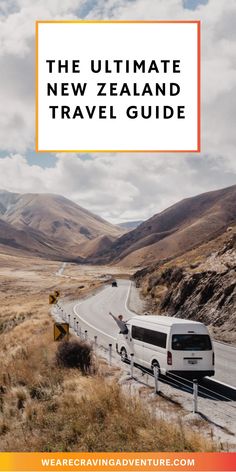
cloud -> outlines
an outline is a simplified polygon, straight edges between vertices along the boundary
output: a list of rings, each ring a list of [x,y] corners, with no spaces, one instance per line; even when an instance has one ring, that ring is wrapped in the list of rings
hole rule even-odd
[[[78,9],[83,2],[82,0],[67,0],[63,2],[59,0],[33,0],[17,0],[3,3],[3,10],[5,13],[0,16],[0,45],[1,43],[0,53],[1,55],[12,54],[23,58],[26,54],[31,52],[35,29],[35,21],[41,19],[71,19],[75,18],[74,12]]]
[[[223,158],[216,160],[210,157],[184,156],[157,156],[144,155],[140,160],[138,156],[122,155],[95,156],[91,159],[83,159],[75,155],[59,155],[55,167],[43,168],[37,165],[30,166],[24,156],[16,154],[0,159],[0,188],[16,192],[22,192],[57,193],[71,199],[80,205],[96,213],[113,222],[117,222],[126,220],[145,219],[183,198],[203,192],[234,184],[236,175],[236,163],[233,170],[228,171]]]
[[[0,79],[0,149],[19,152],[23,152],[27,149],[34,148],[35,123],[34,114],[35,101],[34,97],[35,89],[35,47],[34,43],[35,25],[35,21],[39,19],[73,19],[78,18],[74,13],[83,2],[78,0],[67,0],[65,3],[58,0],[35,0],[34,2],[27,0],[17,0],[3,3],[0,12],[0,68],[1,72]]]
[[[148,217],[183,197],[235,183],[236,171],[235,151],[236,145],[235,121],[236,91],[236,70],[235,66],[236,42],[235,24],[236,16],[236,0],[211,0],[207,2],[199,2],[194,10],[184,8],[184,3],[180,0],[102,0],[68,0],[64,3],[59,0],[2,0],[0,10],[0,149],[5,151],[5,158],[0,160],[0,187],[10,190],[25,192],[47,192],[60,193],[95,212],[113,221],[124,219],[138,219]],[[96,19],[108,18],[113,19],[202,19],[202,155],[111,155],[89,156],[57,155],[55,167],[44,167],[29,164],[25,156],[34,148],[34,23],[35,19],[77,18],[81,16]]]

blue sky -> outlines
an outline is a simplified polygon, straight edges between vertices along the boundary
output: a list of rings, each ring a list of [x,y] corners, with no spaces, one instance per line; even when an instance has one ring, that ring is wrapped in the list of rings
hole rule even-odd
[[[45,153],[38,154],[28,147],[25,152],[24,155],[29,165],[36,165],[42,167],[52,167],[56,165],[57,159],[53,154]],[[93,10],[95,6],[99,5],[99,0],[88,0],[79,2],[79,7],[77,11],[78,17],[85,18]],[[196,9],[198,5],[205,4],[209,1],[207,0],[183,0],[183,8],[192,10]],[[5,2],[7,11],[9,15],[18,12],[18,7],[17,2],[7,1],[9,2]],[[7,149],[1,146],[0,151],[0,159],[5,157],[7,154]],[[131,3],[135,4],[137,0],[127,0],[127,3]],[[21,79],[22,82],[19,82],[17,86],[23,86],[23,80]],[[27,80],[30,86],[30,80],[28,76]],[[33,75],[32,73],[31,82],[31,86],[33,79]],[[88,156],[83,156],[82,159],[88,158]],[[15,61],[19,61],[19,59],[15,57]]]
[[[27,149],[24,155],[27,161],[30,166],[35,165],[45,168],[50,167],[54,167],[57,161],[57,159],[53,154],[45,153],[38,154],[31,149]],[[82,2],[78,9],[77,13],[78,13],[79,17],[84,18],[93,10],[95,6],[99,4],[99,0],[87,0]],[[209,1],[207,0],[183,0],[183,7],[186,9],[195,10],[198,5],[205,4]],[[13,13],[17,12],[17,5],[11,2],[8,2],[8,13]],[[6,150],[0,149],[0,159],[5,157],[7,154]],[[135,3],[136,0],[127,0],[127,2]],[[82,159],[88,158],[88,156],[83,156]]]
[[[183,0],[183,4],[184,8],[193,10],[197,8],[200,5],[204,5],[208,3],[208,0]]]
[[[236,20],[236,0],[95,0],[67,0],[63,2],[53,0],[1,0],[0,13],[0,189],[23,193],[30,192],[44,192],[59,193],[109,220],[114,222],[145,219],[183,198],[236,183],[236,162],[235,158],[236,138],[235,130],[236,88],[235,54],[236,48],[235,24]],[[108,18],[113,19],[200,19],[202,24],[202,151],[200,155],[122,155],[116,154],[98,155],[70,155],[36,154],[34,150],[34,69],[35,65],[34,50],[34,23],[36,19],[75,19],[81,16],[96,19]]]

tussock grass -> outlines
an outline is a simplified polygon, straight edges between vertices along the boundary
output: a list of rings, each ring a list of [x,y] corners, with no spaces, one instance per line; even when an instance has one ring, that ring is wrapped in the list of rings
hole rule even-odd
[[[93,355],[92,346],[88,343],[80,340],[74,339],[70,340],[72,341],[65,341],[59,344],[56,355],[56,358],[59,366],[72,368],[76,368],[80,369],[84,373],[91,373],[93,366]]]
[[[19,316],[20,323],[14,323],[0,334],[0,451],[7,451],[209,451],[217,449],[213,442],[187,429],[179,418],[175,424],[156,418],[151,411],[150,405],[145,405],[145,399],[132,397],[125,393],[117,382],[119,371],[114,368],[110,369],[103,361],[99,361],[94,374],[83,372],[78,368],[66,367],[57,361],[56,353],[59,345],[53,341],[53,324],[48,312],[48,291],[58,287],[58,281],[50,272],[51,268],[47,269],[37,261],[35,280],[32,275],[24,279],[24,271],[21,267],[21,278],[13,272],[9,279],[8,290],[0,294],[1,311],[0,320],[8,321]],[[77,298],[77,282],[73,283],[67,279],[60,279],[60,290]],[[31,269],[27,260],[27,272]]]
[[[213,443],[204,441],[199,435],[191,433],[183,426],[180,419],[177,424],[171,424],[162,419],[155,419],[150,412],[139,399],[130,397],[123,393],[116,381],[106,382],[102,376],[84,377],[73,369],[65,372],[61,368],[57,373],[52,371],[57,368],[52,365],[48,370],[47,378],[35,378],[33,391],[32,384],[16,387],[8,386],[3,403],[4,420],[0,424],[0,430],[1,450],[56,451],[168,451],[194,451],[215,450]],[[39,394],[35,395],[36,388]]]
[[[216,450],[213,442],[202,439],[200,435],[190,432],[183,425],[179,418],[177,424],[171,424],[163,419],[156,419],[141,399],[129,396],[123,392],[117,382],[116,378],[106,377],[108,367],[104,365],[96,375],[83,375],[79,369],[60,367],[56,361],[56,354],[57,344],[52,342],[46,326],[43,334],[35,339],[33,343],[19,353],[14,362],[1,374],[0,441],[0,450],[5,451],[103,451],[207,451]]]

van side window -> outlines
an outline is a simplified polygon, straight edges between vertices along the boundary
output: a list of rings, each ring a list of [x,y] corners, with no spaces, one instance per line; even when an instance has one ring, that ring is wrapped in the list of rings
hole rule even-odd
[[[140,327],[132,325],[132,338],[135,339],[142,341],[146,343],[150,344],[164,348],[166,348],[166,344],[167,334],[165,333],[160,332]]]
[[[134,326],[133,324],[132,329],[132,338],[135,339],[142,341],[143,341],[143,333],[144,329],[140,327]]]

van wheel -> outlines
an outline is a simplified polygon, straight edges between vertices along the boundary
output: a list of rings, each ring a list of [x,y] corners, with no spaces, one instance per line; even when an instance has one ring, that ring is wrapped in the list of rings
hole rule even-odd
[[[151,364],[151,369],[153,374],[154,372],[154,367],[157,367],[158,371],[158,375],[162,374],[161,373],[160,368],[160,366],[158,362],[159,361],[153,360]]]
[[[123,347],[122,346],[120,353],[122,363],[123,362],[127,362],[128,358],[126,349]]]

